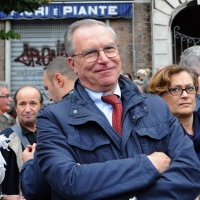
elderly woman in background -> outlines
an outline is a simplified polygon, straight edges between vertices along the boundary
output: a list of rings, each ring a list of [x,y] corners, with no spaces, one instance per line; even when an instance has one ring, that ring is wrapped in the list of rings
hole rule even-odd
[[[147,73],[145,69],[140,69],[137,71],[137,75],[136,76],[138,80],[143,81],[143,79],[147,78]]]
[[[177,117],[185,129],[187,134],[189,138],[193,141],[195,150],[198,157],[200,160],[200,112],[195,112],[196,102],[195,98],[198,90],[199,85],[198,84],[198,80],[196,75],[191,68],[179,66],[180,65],[170,65],[157,72],[151,79],[148,86],[148,93],[159,95],[161,97],[166,101],[173,115]]]

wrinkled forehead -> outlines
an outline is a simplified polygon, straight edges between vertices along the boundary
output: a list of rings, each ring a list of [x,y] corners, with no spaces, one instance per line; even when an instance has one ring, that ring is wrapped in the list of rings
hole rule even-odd
[[[90,33],[91,29],[92,30],[102,29],[103,31],[103,29],[108,30],[108,28],[99,24],[92,24],[88,25],[84,25],[76,28],[74,32],[74,34],[77,32],[84,31],[82,32],[89,31],[88,33]]]
[[[18,99],[16,100],[21,100],[25,99],[29,97],[33,97],[38,99],[39,98],[40,100],[40,95],[39,91],[35,88],[31,87],[25,87],[21,89],[20,89],[17,94],[16,98]]]
[[[194,81],[193,77],[186,71],[179,71],[181,72],[174,73],[170,75],[170,79],[171,85],[182,85],[186,84],[184,85],[191,84],[195,84]]]
[[[73,37],[73,41],[77,40],[75,39],[80,39],[81,43],[82,42],[86,42],[83,40],[81,40],[82,37],[88,37],[89,40],[91,38],[89,37],[101,36],[101,38],[107,37],[111,37],[113,40],[114,42],[114,36],[112,32],[108,28],[101,25],[95,24],[93,25],[88,26],[84,26],[77,28],[74,32]]]
[[[107,45],[113,43],[115,44],[114,38],[111,32],[105,27],[99,25],[95,25],[90,27],[85,27],[77,29],[75,33],[73,38],[74,50],[77,52],[81,52],[86,49],[91,48],[97,49],[102,48],[103,48]]]

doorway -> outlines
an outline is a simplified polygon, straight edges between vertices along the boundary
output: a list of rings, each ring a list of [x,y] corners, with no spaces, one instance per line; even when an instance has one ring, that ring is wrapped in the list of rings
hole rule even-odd
[[[172,38],[173,61],[174,64],[179,64],[180,58],[181,53],[186,49],[189,47],[196,45],[200,45],[200,4],[199,7],[196,3],[196,2],[192,2],[188,4],[187,3],[187,7],[179,12],[174,18],[172,24],[171,28]]]

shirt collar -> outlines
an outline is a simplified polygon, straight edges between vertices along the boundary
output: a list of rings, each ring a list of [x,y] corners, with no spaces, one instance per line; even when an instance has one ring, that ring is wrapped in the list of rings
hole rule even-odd
[[[20,125],[22,130],[22,134],[25,135],[27,135],[29,133],[36,133],[34,132],[33,132],[26,128],[21,124]]]
[[[106,93],[106,94],[102,92],[96,92],[91,90],[87,88],[84,89],[87,91],[87,92],[89,96],[93,101],[95,104],[101,103],[102,102],[101,97],[103,95],[107,95],[105,94],[109,95]],[[121,97],[121,92],[118,82],[115,90],[113,93],[114,94],[118,96],[120,99]]]
[[[71,90],[66,94],[61,98],[63,99],[68,96],[72,94],[73,93],[73,89]]]

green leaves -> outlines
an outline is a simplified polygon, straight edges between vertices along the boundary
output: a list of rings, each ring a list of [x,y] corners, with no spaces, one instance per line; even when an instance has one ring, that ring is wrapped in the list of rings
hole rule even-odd
[[[1,29],[0,32],[0,39],[4,40],[8,39],[6,40],[11,39],[21,39],[21,36],[17,33],[12,30],[11,30],[7,32],[6,33],[4,29]]]
[[[20,13],[25,11],[29,12],[33,12],[33,11],[38,9],[40,5],[45,5],[53,1],[51,0],[6,0],[4,1],[0,1],[0,11],[6,13],[4,14],[8,14],[13,11],[18,11]]]
[[[54,0],[0,0],[0,12],[5,12],[3,13],[8,14],[12,12],[13,11],[17,11],[20,13],[25,11],[29,12],[33,12],[33,11],[38,9],[41,5],[45,5],[53,1]],[[0,30],[0,39],[4,40],[9,39],[21,39],[21,36],[17,33],[11,30],[6,33],[4,29]]]

